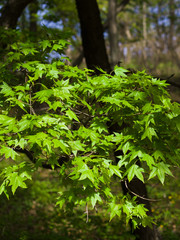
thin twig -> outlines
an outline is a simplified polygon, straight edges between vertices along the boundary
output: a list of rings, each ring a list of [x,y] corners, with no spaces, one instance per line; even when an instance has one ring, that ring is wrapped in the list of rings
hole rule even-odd
[[[5,159],[5,155],[2,155],[4,156],[0,158],[0,162],[4,160]]]
[[[152,199],[146,198],[141,196],[129,189],[128,185],[127,184],[127,180],[125,180],[125,186],[129,192],[141,199],[148,201],[156,201],[154,202],[159,201],[161,201],[161,199]]]
[[[30,83],[29,90],[29,96],[30,100],[29,98],[29,104],[28,104],[30,108],[30,114],[32,114],[36,115],[36,114],[32,106],[32,97],[31,93],[32,87]],[[25,83],[29,82],[28,81],[28,73],[27,69],[23,69],[23,72],[25,72]]]
[[[90,117],[94,117],[94,116],[81,111],[73,108],[71,106],[71,110],[72,110],[78,113],[78,114],[82,114],[87,116]]]
[[[30,96],[29,102],[30,110],[30,114],[32,114],[36,115],[36,114],[32,106],[32,97],[31,93],[32,87],[30,84],[29,93],[29,98]]]
[[[89,157],[91,155],[95,153],[94,151],[91,152],[86,154],[85,157]]]
[[[85,212],[87,217],[86,218],[86,224],[88,222],[89,218],[88,205],[86,202],[86,211]]]

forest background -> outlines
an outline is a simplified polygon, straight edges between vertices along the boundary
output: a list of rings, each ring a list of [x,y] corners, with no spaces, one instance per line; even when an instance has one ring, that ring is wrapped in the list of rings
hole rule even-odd
[[[111,67],[112,68],[116,65],[120,65],[133,71],[146,69],[146,71],[152,75],[163,79],[167,79],[170,84],[170,88],[171,96],[174,101],[180,101],[179,91],[180,44],[180,6],[179,2],[174,0],[162,1],[102,1],[98,0],[98,4],[100,11],[101,20],[103,25],[105,44]],[[1,239],[86,239],[133,239],[134,237],[129,231],[129,227],[124,225],[119,219],[114,219],[109,223],[109,219],[102,214],[98,213],[89,216],[89,222],[85,223],[86,216],[81,217],[77,217],[77,212],[83,209],[72,212],[65,213],[55,207],[55,203],[53,199],[58,188],[56,173],[49,170],[41,170],[34,176],[35,182],[26,190],[17,190],[17,194],[8,201],[2,196],[0,200],[4,206],[1,210]],[[25,38],[29,38],[33,41],[42,38],[48,31],[57,36],[63,36],[67,35],[71,44],[67,47],[62,56],[68,56],[68,64],[82,68],[86,67],[86,60],[84,56],[81,37],[81,31],[79,19],[75,1],[71,0],[65,1],[57,1],[32,1],[24,10],[20,15],[17,22],[14,21],[10,22],[2,21],[7,28],[15,28],[20,30]],[[179,170],[175,168],[174,171],[175,178],[168,180],[165,186],[160,185],[155,181],[147,186],[152,199],[162,199],[156,202],[152,202],[152,210],[155,214],[158,231],[161,232],[162,239],[179,239],[180,230],[179,227],[179,206],[180,196],[178,192],[179,180],[178,175]],[[51,52],[49,57],[50,61],[55,58],[59,57],[56,52]],[[7,1],[1,1],[1,11],[5,5],[6,7]],[[15,1],[9,1],[12,6]],[[10,10],[9,14],[14,15]],[[119,190],[119,186],[115,186]]]

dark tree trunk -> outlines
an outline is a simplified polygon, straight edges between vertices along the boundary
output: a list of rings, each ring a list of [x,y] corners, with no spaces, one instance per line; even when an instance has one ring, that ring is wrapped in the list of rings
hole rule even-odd
[[[9,28],[16,28],[17,23],[18,19],[21,15],[24,9],[29,3],[35,1],[33,0],[9,0],[6,5],[2,8],[1,13],[0,22],[0,26],[2,26],[8,29]]]
[[[96,70],[96,67],[100,67],[108,72],[110,71],[110,65],[108,59],[107,53],[106,52],[105,43],[103,35],[103,27],[101,22],[99,9],[96,0],[76,0],[76,4],[80,21],[81,27],[81,32],[83,47],[84,54],[86,61],[87,67],[91,69]]]

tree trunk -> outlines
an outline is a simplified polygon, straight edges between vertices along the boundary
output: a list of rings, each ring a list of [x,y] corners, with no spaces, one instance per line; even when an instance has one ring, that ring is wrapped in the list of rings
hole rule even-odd
[[[96,68],[96,67],[100,67],[104,70],[108,72],[110,72],[110,65],[108,59],[107,52],[106,54],[105,42],[103,36],[103,27],[101,23],[100,14],[98,6],[96,0],[76,0],[76,4],[80,21],[81,27],[81,32],[84,55],[86,60],[87,67],[94,70],[98,72]]]
[[[143,52],[142,50],[143,56],[143,61],[145,66],[146,66],[147,54],[146,55],[147,40],[147,20],[146,16],[147,8],[147,3],[144,1],[143,0],[142,12],[143,28]]]
[[[175,29],[175,17],[176,19],[175,14],[175,1],[173,0],[169,0],[169,19],[170,23],[169,30],[169,34],[168,45],[170,46],[168,46],[171,52],[171,47],[172,49],[174,44],[172,43],[174,42],[173,40]]]
[[[118,39],[118,32],[116,18],[117,4],[117,0],[109,0],[108,15],[108,31],[109,35],[110,53],[110,63],[112,68],[114,68],[115,64],[116,66],[120,60],[119,52]]]
[[[29,3],[35,1],[33,0],[9,0],[5,6],[3,8],[1,12],[0,22],[0,26],[2,26],[6,28],[6,29],[11,28],[16,28],[17,23],[18,19],[21,15],[24,9]]]
[[[175,11],[176,6],[175,4],[175,0],[169,0],[169,14],[170,24],[169,29],[168,46],[168,50],[169,50],[172,62],[174,62],[174,64],[176,64],[180,69],[180,60],[178,55],[176,51],[176,47],[174,43],[175,29],[175,22],[176,18]]]
[[[30,19],[30,23],[29,28],[31,34],[34,34],[34,37],[37,33],[37,13],[39,8],[38,3],[38,1],[36,0],[34,0],[29,6]]]

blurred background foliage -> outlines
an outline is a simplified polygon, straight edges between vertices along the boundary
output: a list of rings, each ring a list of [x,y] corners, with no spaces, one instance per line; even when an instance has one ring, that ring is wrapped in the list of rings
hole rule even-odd
[[[114,0],[116,7],[116,12],[114,13],[116,17],[117,35],[119,50],[119,60],[124,67],[131,67],[139,70],[144,69],[148,70],[152,74],[166,77],[172,74],[179,78],[180,56],[180,4],[178,0],[155,0],[151,1],[133,0],[130,1]],[[79,53],[82,53],[82,48],[80,32],[80,26],[76,7],[75,0],[69,0],[65,1],[61,0],[34,0],[25,8],[18,21],[17,28],[31,35],[32,38],[39,38],[43,34],[42,25],[55,30],[57,35],[59,34],[58,29],[67,32],[67,31],[71,32],[71,45],[67,50],[66,54],[70,57],[71,63],[75,62]],[[106,41],[107,50],[108,52],[111,46],[110,46],[108,30],[109,26],[109,12],[113,10],[109,6],[109,0],[97,0],[104,29],[104,34]],[[82,67],[86,64],[83,58],[77,63]],[[6,1],[0,1],[1,9]],[[126,2],[124,6],[122,8],[122,2]]]

